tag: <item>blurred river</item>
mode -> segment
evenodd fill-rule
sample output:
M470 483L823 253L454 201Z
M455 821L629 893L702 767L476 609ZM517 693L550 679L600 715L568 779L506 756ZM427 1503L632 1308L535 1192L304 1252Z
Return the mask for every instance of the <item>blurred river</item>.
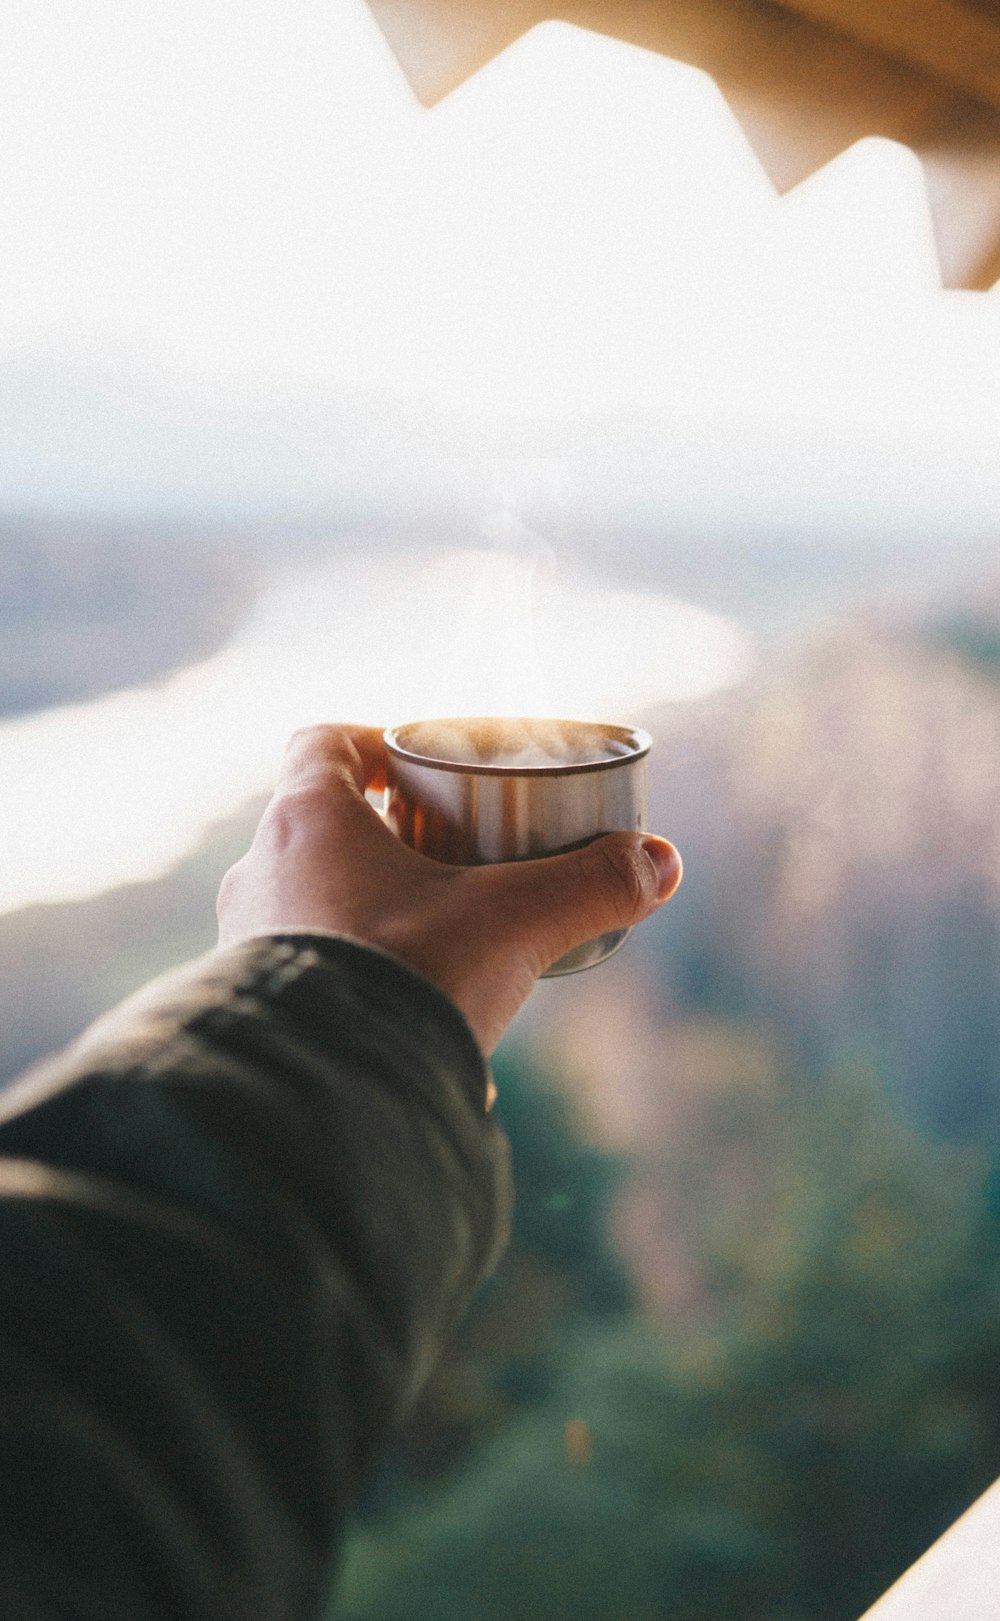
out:
M424 557L348 555L277 579L227 647L157 682L19 718L0 727L0 911L91 896L118 885L159 877L196 846L211 825L270 788L286 736L298 726L325 720L382 724L442 714L503 713L635 721L650 707L703 695L740 680L752 662L752 642L734 619L657 592L628 590L589 576L557 570L547 556L453 549Z

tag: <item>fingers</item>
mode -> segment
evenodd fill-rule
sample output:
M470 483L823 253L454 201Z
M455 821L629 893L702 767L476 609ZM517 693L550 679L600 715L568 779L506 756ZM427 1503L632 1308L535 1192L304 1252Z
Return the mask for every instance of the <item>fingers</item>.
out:
M289 742L280 768L277 787L279 792L291 792L314 786L335 785L338 781L352 784L361 795L368 789L378 791L385 787L386 753L382 733L376 728L348 725L315 725L295 732Z
M558 856L481 869L483 886L491 888L492 911L533 946L545 966L577 945L600 934L632 926L647 917L674 894L682 878L682 864L678 851L668 841L648 835L608 834L575 851Z

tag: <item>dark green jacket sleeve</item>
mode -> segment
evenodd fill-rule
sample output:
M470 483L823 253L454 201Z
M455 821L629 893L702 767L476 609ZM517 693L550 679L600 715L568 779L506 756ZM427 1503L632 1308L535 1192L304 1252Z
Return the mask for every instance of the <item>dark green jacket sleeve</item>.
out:
M341 1520L385 1434L403 1414L505 1236L510 1192L505 1141L484 1112L484 1062L464 1021L445 996L393 958L330 936L258 939L161 980L5 1094L0 1115L0 1615L30 1621L294 1621L322 1614Z

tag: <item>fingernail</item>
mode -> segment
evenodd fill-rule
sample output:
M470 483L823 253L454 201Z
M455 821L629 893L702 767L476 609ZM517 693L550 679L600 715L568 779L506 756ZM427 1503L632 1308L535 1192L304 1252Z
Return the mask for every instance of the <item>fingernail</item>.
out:
M672 894L679 884L682 873L682 864L679 854L673 845L661 838L650 837L643 841L642 848L652 861L657 874L659 899L665 900Z

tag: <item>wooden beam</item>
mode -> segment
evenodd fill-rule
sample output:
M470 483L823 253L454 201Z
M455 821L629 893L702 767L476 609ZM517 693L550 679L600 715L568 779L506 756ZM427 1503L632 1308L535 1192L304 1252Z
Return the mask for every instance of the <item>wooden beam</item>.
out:
M956 102L937 124L929 123L913 143L923 162L945 286L984 290L1000 281L1000 116Z
M846 36L764 0L626 0L611 13L604 0L562 0L558 14L565 20L618 37L701 68L714 77L736 113L762 163L780 191L787 190L863 136L880 135L915 147L925 129L945 119L944 104L955 99L921 71L864 47Z
M958 0L784 0L785 4L810 19L842 31L857 40L919 68L1000 111L1000 26L996 20Z
M871 79L874 90L893 70L886 60L907 66L940 92L950 87L1000 112L1000 6L988 16L965 0L746 0L536 0L370 0L381 27L407 67L420 99L432 104L537 22L557 17L664 51L713 70L712 61L750 77L765 57L776 65L811 57L832 75L824 100L836 94L847 74L856 84Z
M432 107L534 25L551 15L551 7L542 0L508 0L499 4L491 0L409 0L367 0L370 8L421 103Z
M735 85L766 92L783 83L788 98L808 96L822 114L843 101L863 99L870 111L880 106L923 108L941 89L921 71L885 57L839 32L768 0L369 0L370 7L422 103L432 106L535 24L552 19L564 20L687 61Z

